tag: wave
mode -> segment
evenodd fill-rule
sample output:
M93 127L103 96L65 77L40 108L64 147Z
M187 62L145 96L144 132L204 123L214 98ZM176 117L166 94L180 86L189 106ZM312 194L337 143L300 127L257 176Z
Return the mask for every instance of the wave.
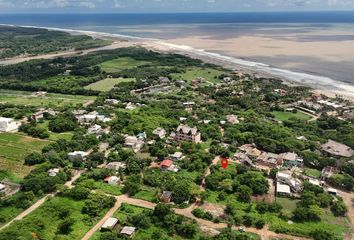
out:
M354 96L354 86L341 81L335 80L331 78L302 72L298 72L279 68L263 63L246 60L224 55L217 53L191 47L191 46L175 44L160 39L152 38L145 38L134 36L103 32L92 31L72 29L49 27L27 26L19 26L21 27L45 29L56 31L62 31L70 33L76 33L93 36L94 37L106 37L130 40L152 41L156 44L167 48L172 51L178 51L191 54L192 55L197 55L202 57L206 57L239 67L247 69L253 72L265 73L281 79L304 85L308 85L317 89L330 90L339 90L344 91ZM16 26L9 24L0 24L0 26Z

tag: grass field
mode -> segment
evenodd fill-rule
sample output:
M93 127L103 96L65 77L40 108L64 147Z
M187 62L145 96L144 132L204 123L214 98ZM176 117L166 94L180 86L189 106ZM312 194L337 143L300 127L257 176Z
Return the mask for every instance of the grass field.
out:
M56 141L60 139L71 140L73 136L73 133L69 132L59 133L50 132L48 128L49 121L45 121L43 122L38 124L39 127L44 129L48 131L49 131L50 137L48 139L52 141Z
M308 168L304 168L304 174L311 177L319 179L321 176L321 171L320 171L316 169Z
M172 74L172 78L173 77L178 80L192 81L198 77L202 77L203 78L207 81L214 83L218 83L221 81L217 78L222 74L225 74L225 72L218 70L210 68L198 68L194 67L196 68L191 68L187 69L185 73L179 74Z
M54 197L45 203L21 221L16 221L0 233L0 239L10 239L9 236L15 237L11 239L40 239L33 236L33 233L40 233L41 239L81 239L88 230L99 220L101 216L94 220L86 215L81 213L84 203L83 201L76 201L63 197ZM58 209L62 209L64 208L70 210L70 218L72 218L74 222L71 232L67 236L59 235L57 232L57 228L61 221L58 215ZM101 214L103 215L104 208Z
M85 87L85 89L87 89L99 91L107 91L111 90L114 86L122 82L128 82L135 81L135 79L131 78L108 78L91 84Z
M9 103L17 105L26 105L42 107L54 107L52 108L70 105L83 104L89 101L95 100L96 97L92 96L69 95L61 94L47 93L45 96L39 97L32 96L31 92L20 91L4 90L0 90L0 103Z
M140 66L148 64L150 64L150 62L146 61L138 61L132 58L128 57L122 57L124 58L120 58L104 62L99 65L101 68L103 70L109 73L116 73L121 71L122 70L127 69L131 69Z
M40 152L42 148L51 142L43 140L36 139L22 135L18 134L6 133L0 133L0 179L6 177L16 182L21 179L30 172L31 168L23 165L24 158L31 152Z
M285 112L275 111L271 113L273 114L275 119L279 121L284 121L288 120L293 117L303 120L310 120L311 118L310 116L304 113L300 112L295 113L289 112Z

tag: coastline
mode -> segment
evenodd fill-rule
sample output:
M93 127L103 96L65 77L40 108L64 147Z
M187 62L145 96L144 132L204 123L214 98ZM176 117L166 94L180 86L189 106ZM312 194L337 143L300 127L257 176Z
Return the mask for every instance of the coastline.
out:
M191 47L191 46L175 44L165 40L146 38L101 32L49 27L25 26L20 26L18 27L36 28L67 32L71 34L81 34L90 36L96 38L107 40L114 40L116 44L104 47L100 49L95 49L84 51L86 52L81 51L81 54L86 54L93 51L102 50L106 49L106 50L130 46L140 46L154 51L168 53L175 53L184 55L201 60L205 62L215 64L231 70L236 70L268 77L271 77L282 80L285 84L306 86L312 88L314 92L318 92L329 97L333 97L340 96L351 101L354 101L354 86L347 83L335 80L327 77L300 72L279 68L266 64L249 60L232 57ZM14 26L16 25L4 24L0 24L3 26ZM126 44L117 44L117 42L121 43L123 42ZM34 58L41 58L39 56Z

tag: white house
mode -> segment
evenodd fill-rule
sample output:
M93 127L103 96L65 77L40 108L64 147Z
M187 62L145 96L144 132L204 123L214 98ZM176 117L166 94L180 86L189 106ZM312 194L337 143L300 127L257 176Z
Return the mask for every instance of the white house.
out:
M18 131L18 129L19 125L13 120L15 119L10 118L6 118L0 117L0 132L13 132Z
M108 169L117 171L121 168L124 169L126 168L126 164L122 162L111 162L107 164L106 167Z
M110 185L118 185L120 181L120 178L116 176L110 176L104 179L104 181L108 183Z
M161 139L165 138L166 132L163 128L159 127L160 128L156 128L153 132L153 134L157 136Z
M0 193L4 193L6 188L6 186L5 185L0 183Z
M87 133L90 134L98 134L102 132L102 128L101 126L96 124L97 125L92 126L89 128L88 129Z
M48 175L51 177L55 177L60 171L61 170L57 168L53 168L53 169L48 170Z
M136 136L127 136L126 135L125 140L124 146L130 148L131 148L136 152L140 151L140 150L143 146L144 145L144 141L143 140L139 140Z
M118 219L116 218L111 217L109 218L105 221L101 227L101 228L106 229L113 229L116 225L118 223Z
M132 237L134 235L136 228L134 227L124 226L120 233L121 234L126 235L130 237Z
M227 115L226 119L227 117L227 122L229 122L231 124L238 124L239 122L238 117L235 115Z
M182 160L184 157L182 152L175 152L174 154L170 154L169 157L171 160L176 161Z
M89 154L89 153L81 151L74 151L76 152L72 152L68 154L69 161L70 160L72 161L76 159L82 160L86 160L86 159Z
M277 182L277 184L276 191L278 196L289 196L291 194L290 187L287 185Z

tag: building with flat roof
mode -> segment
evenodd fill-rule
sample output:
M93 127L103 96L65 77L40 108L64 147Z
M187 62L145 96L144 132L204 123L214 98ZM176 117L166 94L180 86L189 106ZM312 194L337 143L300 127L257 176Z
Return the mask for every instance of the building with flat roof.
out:
M127 237L132 237L134 235L136 228L134 227L124 226L120 233L121 234L129 236Z
M326 153L327 155L335 157L346 157L348 158L353 156L354 155L354 151L348 146L344 144L332 140L328 140L327 143L326 143L322 145L321 146L322 151Z
M177 129L174 135L174 140L178 142L185 142L200 143L201 141L201 135L200 131L196 128L192 128L186 125L182 125L181 123Z
M18 131L19 126L15 121L14 119L10 118L8 118L0 117L0 132L14 132Z
M105 221L101 227L103 229L108 229L112 230L116 225L118 223L118 219L113 217L108 218L106 221Z
M279 182L277 182L276 191L277 195L280 196L290 196L291 192L290 190L290 186L289 186L285 184L283 184Z

